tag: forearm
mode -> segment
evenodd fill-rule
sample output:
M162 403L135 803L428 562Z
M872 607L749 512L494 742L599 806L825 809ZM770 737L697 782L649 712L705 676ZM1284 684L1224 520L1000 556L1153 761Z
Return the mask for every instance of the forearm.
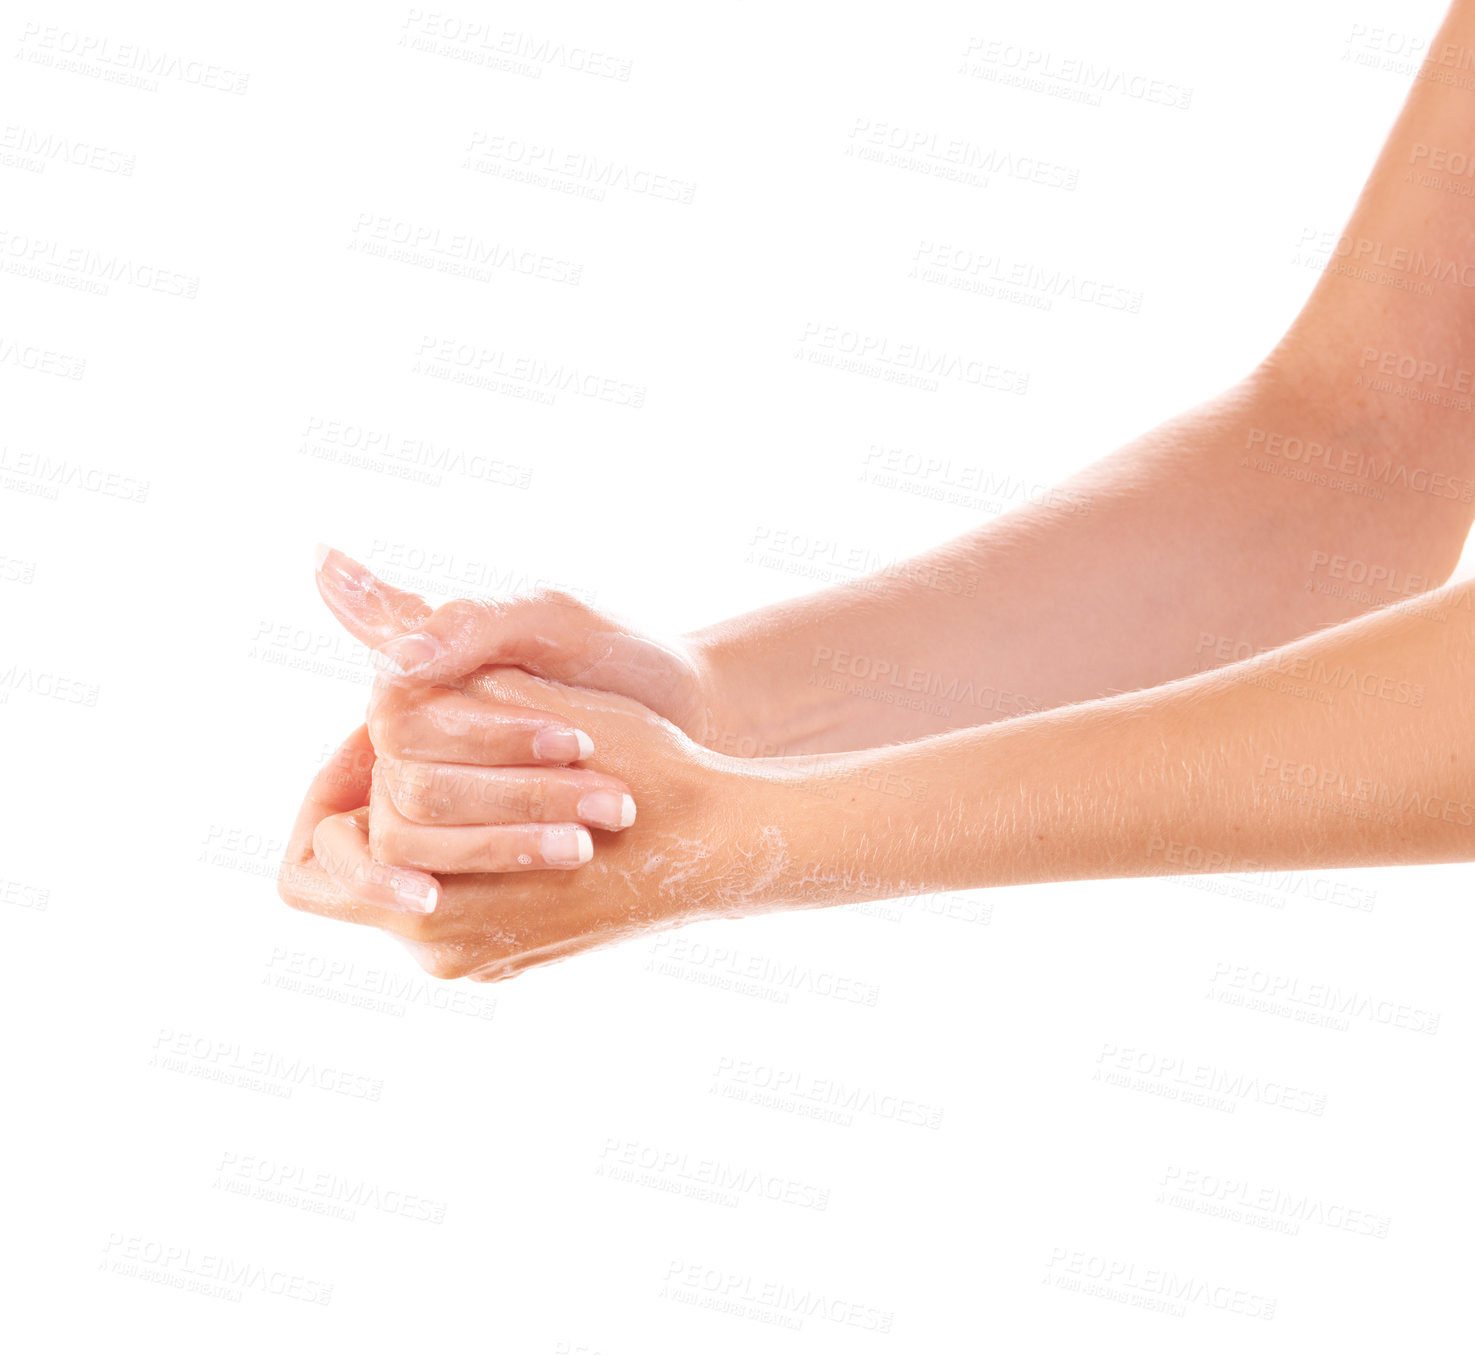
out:
M1381 611L1243 663L1158 688L873 752L784 760L748 771L752 809L787 839L789 864L773 891L792 902L814 904L1001 884L1210 871L1411 864L1475 859L1475 599L1475 584L1461 584L1403 606Z
M1168 681L1273 646L1443 582L1456 562L1475 509L1475 359L1475 222L1467 196L1475 154L1475 106L1463 76L1475 44L1475 0L1453 4L1343 233L1308 227L1301 252L1324 269L1303 311L1262 367L1224 396L1165 424L1063 484L1054 500L1010 514L892 572L737 618L693 637L715 677L716 747L773 753L847 749L911 739Z
M1242 658L1441 583L1456 562L1470 512L1456 482L1438 481L1442 498L1406 486L1404 441L1380 425L1344 419L1339 439L1328 438L1329 414L1299 372L1270 364L1224 396L1158 428L1063 484L1049 502L1019 510L887 573L754 612L690 637L705 660L716 695L712 746L732 753L767 755L873 747L1150 686ZM1299 476L1285 449L1326 444L1364 472Z

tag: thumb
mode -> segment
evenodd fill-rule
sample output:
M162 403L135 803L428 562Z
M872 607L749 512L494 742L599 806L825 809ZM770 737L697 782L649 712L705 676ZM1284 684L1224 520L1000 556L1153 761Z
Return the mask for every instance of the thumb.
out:
M455 599L432 611L410 631L380 645L370 656L384 680L394 683L447 683L485 666L518 667L539 678L629 696L688 732L705 729L706 709L697 668L691 656L658 640L636 633L567 593L547 592L505 600Z
M586 679L622 640L618 627L569 595L545 592L536 596L500 600L477 598L457 598L424 615L410 633L400 632L379 646L371 657L384 676L392 681L445 682L487 665L517 666L542 677L573 684L596 685Z
M377 578L368 568L337 550L319 544L317 551L316 583L321 597L335 617L354 637L373 649L396 637L412 631L432 614L432 609L419 595L398 589Z

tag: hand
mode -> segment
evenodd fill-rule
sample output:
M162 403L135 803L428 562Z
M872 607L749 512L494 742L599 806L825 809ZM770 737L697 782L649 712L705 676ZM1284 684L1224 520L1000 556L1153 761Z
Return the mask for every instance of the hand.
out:
M747 773L744 763L703 749L670 723L625 697L571 688L508 667L475 674L452 692L437 687L407 688L375 709L371 727L378 754L372 812L345 804L369 789L365 776L333 798L316 783L308 805L331 811L328 851L282 885L283 898L300 910L390 930L436 977L491 981L598 946L696 919L761 911L779 904L790 853L767 780ZM642 809L637 822L617 834L602 831L593 860L573 870L524 869L520 874L490 874L477 864L484 829L465 822L484 812L478 794L480 770L454 760L465 756L460 735L441 732L425 712L449 698L499 712L515 708L590 731L595 746L588 767L629 787ZM404 861L454 874L438 882L439 902L431 913L407 913L386 906L376 872L400 870Z
M361 726L348 737L314 778L297 816L278 875L279 895L292 906L310 911L328 911L344 919L381 925L383 913L427 914L435 910L443 889L430 872L375 860L365 849L370 802L380 766L366 726ZM484 864L481 869L569 869L588 859L592 846L566 853L564 860L505 863L506 845L524 833L524 854L539 854L536 834L546 831L540 825L510 825L482 830L482 850L504 864ZM606 803L621 806L620 819L633 818L633 804L622 783L597 772L566 772L519 767L522 795L538 795L546 804L558 801L537 791L539 776L574 778L583 799L592 787L607 797ZM567 837L577 832L588 843L588 831L571 823L557 827ZM574 803L568 817L589 812L586 804ZM605 825L614 832L627 825L623 821ZM434 869L453 871L457 867L436 862ZM411 855L416 844L413 837L408 840ZM526 718L529 727L536 727L536 719Z
M375 687L368 723L379 759L375 766L369 823L374 859L429 872L464 873L575 868L591 859L594 849L588 826L620 832L636 821L636 804L624 781L586 768L558 768L521 765L533 761L528 733L546 716L478 698L469 678L454 687ZM587 734L579 731L586 757L595 747Z
M478 761L521 764L498 793L495 819L509 825L486 834L506 841L505 868L566 868L584 859L589 834L571 824L552 841L554 861L528 841L530 826L511 826L517 819L534 818L536 807L567 811L567 816L616 830L633 820L634 808L626 787L608 777L560 767L587 755L593 748L588 735L567 723L519 707L508 711L480 701L469 712L448 694L420 710L425 730L440 736L454 729L462 750ZM390 866L363 858L356 850L367 820L376 757L366 727L352 733L315 778L300 809L279 874L279 893L292 906L305 907L307 900L348 903L335 879L353 878L355 898L377 910L423 913L435 909L440 885L429 872ZM390 586L339 553L319 548L318 586L330 609L354 636L372 647L410 631L433 613L419 596ZM527 764L549 764L545 771Z
M356 853L357 842L347 827L356 819L366 824L375 757L366 726L360 726L346 739L312 781L293 827L278 875L278 893L290 906L319 912L323 906L338 906L347 920L365 920L364 916L352 917L352 898L336 881L355 877L355 893L376 915L384 910L423 913L435 909L440 887L432 876L381 865Z
M712 739L711 678L701 655L685 641L654 641L567 594L551 591L509 600L457 599L433 610L418 596L387 585L361 564L335 550L321 548L317 582L324 601L350 632L373 648L382 675L393 684L447 683L485 666L508 665L566 684L625 695L663 716L700 743Z

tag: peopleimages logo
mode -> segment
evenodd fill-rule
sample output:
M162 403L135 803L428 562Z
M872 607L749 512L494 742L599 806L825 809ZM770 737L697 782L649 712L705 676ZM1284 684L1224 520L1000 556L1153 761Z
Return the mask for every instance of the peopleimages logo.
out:
M412 374L443 377L457 382L499 389L525 388L551 400L563 392L635 409L643 408L647 388L588 371L572 364L548 362L534 355L513 353L471 342L425 334L416 346Z
M816 1317L841 1325L888 1335L895 1318L893 1311L875 1308L818 1289L795 1286L705 1264L673 1260L669 1264L661 1297L687 1302L797 1330L805 1319Z
M1336 1231L1349 1232L1382 1240L1386 1239L1391 1223L1390 1217L1326 1201L1306 1191L1293 1191L1267 1186L1258 1186L1239 1178L1174 1165L1166 1170L1159 1184L1163 1203L1176 1204L1181 1200L1199 1206L1197 1211L1263 1227L1276 1222L1290 1226L1273 1230L1297 1232L1300 1223L1310 1223Z
M851 145L847 154L859 147L862 158L900 157L890 162L904 168L918 168L942 178L970 173L991 174L1066 191L1077 190L1079 169L993 145L985 145L963 138L947 136L928 129L857 117L849 134Z
M447 1203L400 1190L387 1189L367 1180L327 1171L313 1171L301 1165L228 1151L222 1153L216 1172L216 1186L230 1193L307 1208L308 1212L345 1214L350 1221L360 1208L411 1220L438 1224L444 1221Z
M316 1278L262 1265L252 1261L142 1235L112 1231L102 1249L103 1265L112 1273L145 1279L172 1288L238 1301L243 1292L250 1291L325 1306L331 1302L334 1287Z
M815 1077L804 1071L726 1055L719 1059L712 1087L733 1099L748 1100L782 1109L791 1104L835 1111L846 1117L864 1113L878 1119L933 1129L940 1128L944 1109L838 1079ZM737 1090L751 1095L731 1095Z
M1386 813L1426 817L1466 827L1475 826L1475 804L1453 800L1412 787L1397 787L1373 777L1349 776L1338 769L1290 760L1268 754L1263 756L1260 775L1285 786L1326 798L1328 802L1351 801Z
M726 1206L735 1206L744 1199L759 1199L822 1212L828 1208L830 1190L714 1157L695 1157L689 1153L614 1136L606 1138L595 1173L610 1180L647 1185L670 1193L705 1199Z
M922 240L913 252L911 276L990 294L997 285L1037 294L1045 310L1055 298L1066 297L1083 304L1136 313L1141 307L1142 293L1076 274L1072 271L1019 260L1008 260L994 252ZM1008 298L1008 292L996 293Z
M250 74L131 42L116 42L111 36L28 22L22 32L17 57L32 63L83 74L98 70L106 80L154 92L162 80L172 80L184 85L240 95L247 93Z
M1350 476L1385 488L1402 489L1468 504L1475 501L1475 481L1396 462L1390 457L1379 458L1359 449L1342 447L1253 427L1248 430L1245 451L1266 455L1311 469Z
M1190 108L1194 89L1097 61L980 35L969 38L960 74L1015 85L1071 101L1099 106L1107 94L1183 110Z
M916 668L894 659L870 656L822 645L815 647L811 666L818 672L853 678L877 688L891 688L951 704L976 706L982 709L1027 713L1036 708L1026 696L981 683L976 685L969 677L942 674ZM809 685L823 685L812 674Z
M1135 1294L1182 1306L1197 1305L1214 1310L1262 1320L1272 1320L1275 1315L1278 1300L1237 1287L1215 1283L1195 1274L1182 1274L1170 1268L1142 1265L1135 1261L1057 1246L1052 1249L1047 1272L1096 1284L1099 1288L1083 1285L1082 1291L1098 1297L1112 1298L1119 1289L1125 1297ZM1130 1296L1120 1300L1130 1302Z
M1256 665L1257 672L1272 672L1310 683L1327 691L1352 692L1417 708L1424 704L1426 689L1424 684L1379 674L1342 663L1329 664L1323 656L1277 650L1260 656Z
M1262 996L1292 1008L1328 1013L1332 1016L1362 1020L1375 1024L1431 1035L1438 1034L1441 1013L1375 996L1355 989L1346 991L1336 983L1307 981L1297 976L1284 975L1219 960L1210 982L1232 992Z
M137 159L133 154L21 124L12 123L0 127L0 164L20 163L21 167L29 168L33 165L42 173L49 163L63 163L123 177L132 177Z
M0 259L16 261L33 275L46 281L50 275L106 291L106 283L119 282L139 289L189 299L196 298L200 281L198 277L82 246L71 246L55 240L0 228ZM16 271L7 265L7 271Z
M1410 152L1408 164L1435 171L1444 172L1459 176L1475 176L1475 155L1462 151L1452 151L1443 147L1432 147L1425 143L1417 141Z
M946 379L964 385L1022 395L1028 394L1029 373L942 349L938 351L914 342L897 342L890 337L840 325L808 321L799 337L802 356L805 346L819 353L851 360L862 374L885 375L908 374L938 383Z
M1362 236L1347 236L1306 226L1298 239L1298 247L1362 267L1384 268L1426 280L1475 288L1475 261L1448 257L1442 254L1426 254L1423 250L1403 245L1393 245L1383 241Z
M1149 1090L1166 1098L1213 1105L1216 1100L1223 1102L1222 1108L1232 1110L1239 1104L1253 1104L1320 1117L1326 1107L1326 1096L1273 1079L1211 1064L1194 1062L1179 1056L1105 1041L1096 1059L1097 1068L1092 1080L1133 1089Z
M380 1101L383 1081L297 1056L289 1056L274 1051L246 1048L236 1042L176 1031L162 1027L154 1042L151 1064L174 1071L259 1089L258 1085L273 1084L290 1095L291 1088L304 1085L357 1100Z
M1475 392L1475 371L1462 367L1451 367L1449 363L1421 358L1415 355L1368 347L1364 347L1359 366L1365 370L1371 365L1379 376L1394 377L1439 390L1465 395Z

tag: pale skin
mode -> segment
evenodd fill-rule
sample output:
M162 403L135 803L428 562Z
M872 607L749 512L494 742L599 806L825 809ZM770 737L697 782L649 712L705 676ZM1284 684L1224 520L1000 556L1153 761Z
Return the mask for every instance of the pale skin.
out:
M1475 859L1475 584L1444 588L1475 515L1475 416L1448 399L1473 320L1475 293L1438 272L1410 274L1409 257L1475 262L1475 216L1464 197L1406 179L1451 149L1475 153L1475 94L1436 80L1441 52L1475 49L1475 2L1453 5L1344 234L1362 272L1327 270L1291 329L1253 373L1221 396L1144 435L1063 485L1058 497L981 527L889 576L816 594L662 643L562 596L430 608L333 552L319 571L320 590L338 617L385 658L368 723L319 777L299 818L281 883L293 906L394 931L434 974L493 979L641 932L700 918L994 884L1224 870L1440 862ZM427 709L454 699L499 733L427 732ZM544 826L575 836L583 824L593 860L539 860ZM591 791L634 799L633 824L579 812ZM948 703L874 700L877 671L893 690L972 692ZM1427 277L1425 292L1387 281Z

